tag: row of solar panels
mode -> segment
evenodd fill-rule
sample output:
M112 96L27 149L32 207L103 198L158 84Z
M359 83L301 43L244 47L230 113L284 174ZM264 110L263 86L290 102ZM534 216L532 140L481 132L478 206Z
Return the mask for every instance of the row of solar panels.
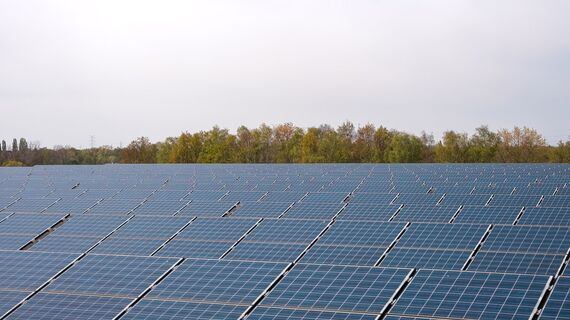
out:
M162 217L152 216L135 216L127 217L115 216L81 215L72 217L43 214L13 214L0 222L0 249L74 253L91 251L95 253L125 255L148 255L196 258L218 258L260 261L293 262L301 258L306 263L442 269L556 275L565 261L570 245L570 227L550 226L525 226L460 224L363 222L342 220L260 219Z
M295 265L284 263L103 255L90 254L81 255L29 252L0 252L0 311L6 312L7 319L109 319L120 315L122 319L239 319L376 319L381 315L389 319L410 319L430 317L461 319L529 319L545 299L546 288L552 283L551 276L441 270L309 264L300 263ZM541 319L558 319L562 316L560 306L566 304L570 278L561 276L541 313Z

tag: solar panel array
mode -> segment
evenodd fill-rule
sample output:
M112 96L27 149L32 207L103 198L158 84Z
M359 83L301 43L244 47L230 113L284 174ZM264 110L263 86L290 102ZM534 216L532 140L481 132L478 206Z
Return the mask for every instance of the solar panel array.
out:
M145 165L45 166L0 169L0 319L365 319L570 319L570 166L534 164L507 165L487 164L452 165L442 164L386 165L376 164L285 165Z

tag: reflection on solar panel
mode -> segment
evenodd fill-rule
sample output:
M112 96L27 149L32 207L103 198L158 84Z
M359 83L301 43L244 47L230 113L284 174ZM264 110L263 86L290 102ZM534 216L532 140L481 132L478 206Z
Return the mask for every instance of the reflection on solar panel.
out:
M420 270L400 297L390 312L393 315L463 319L529 319L550 278L543 276L470 272Z
M394 294L410 274L410 269L400 269L369 267L337 266L325 265L297 264L260 303L264 307L276 307L306 310L355 312L371 314L381 314L391 300ZM355 299L355 291L359 297Z

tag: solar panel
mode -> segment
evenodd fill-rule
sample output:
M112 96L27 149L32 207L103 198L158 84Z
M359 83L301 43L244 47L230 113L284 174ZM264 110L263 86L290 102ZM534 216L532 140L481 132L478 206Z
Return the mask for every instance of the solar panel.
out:
M547 208L543 207L531 207L526 209L517 224L520 225L537 225L554 226L570 226L570 208L557 208L551 207Z
M361 266L374 266L375 264L386 250L386 247L362 246L321 245L313 245L310 249L302 258L301 262L305 263L324 264L354 265Z
M51 234L47 237L37 242L30 248L28 250L34 251L68 253L83 253L87 251L102 239L102 237L76 236L69 236L63 235Z
M529 319L549 280L547 276L470 272L427 270L420 270L413 279L390 311L391 315L463 319Z
M246 236L245 241L268 242L297 243L302 243L307 244L314 240L321 231L328 225L328 221L310 220L276 219L265 219L251 233Z
M17 213L0 222L0 234L27 235L38 235L47 229L53 226L64 218L64 216L60 214L37 214Z
M416 205L429 206L435 206L443 195L430 193L431 194L423 193L401 193L394 199L392 203L395 204Z
M565 254L570 246L570 227L520 226L495 226L484 243L481 250L488 251L508 252L537 253Z
M379 315L384 310L404 281L410 274L410 269L393 269L389 268L323 265L297 264L275 287L261 302L261 307L274 307L291 308L303 310L356 312Z
M523 207L489 207L471 206L467 206L462 208L460 212L454 221L454 223L471 223L494 224L513 224L517 218Z
M15 202L8 207L9 210L13 212L35 212L39 213L45 210L57 202L59 198L28 198L26 199L21 199Z
M216 259L221 257L236 241L214 241L192 240L175 240L170 241L154 255L158 256L171 257L200 258Z
M381 267L396 267L419 268L433 269L456 270L461 270L463 266L467 261L472 251L464 250L442 250L419 248L421 249L397 248L392 248L380 264Z
M558 196L545 196L540 204L541 207L558 207L569 208L570 210L570 196L560 195L556 195Z
M187 194L184 198L184 200L189 200L201 202L214 202L219 200L228 192L224 191L220 191L202 190L193 190L191 193Z
M381 204L386 205L390 204L396 198L396 194L388 193L377 193L359 192L355 192L350 199L350 203L360 203Z
M140 294L169 269L177 263L179 259L169 258L163 258L132 256L95 255L91 254L85 257L42 290L42 292L49 293L62 293L84 295L92 295L99 296L104 295L135 298Z
M288 218L309 219L330 219L338 213L342 209L344 205L340 203L313 202L303 202L305 201L295 204L285 213L284 217Z
M221 218L198 218L176 236L174 240L197 240L220 241L230 241L235 242L257 223L256 219Z
M232 216L241 217L253 217L260 218L264 217L271 218L277 218L282 214L289 208L291 204L284 202L246 202L240 204L238 208L235 212L232 212Z
M160 239L168 239L185 226L190 223L190 219L185 217L169 217L147 216L136 216L131 219L113 234L112 237L131 238Z
M387 221L400 209L400 205L375 204L350 202L340 213L337 219L342 220L359 220L382 221Z
M262 198L261 197L260 201L265 202L283 202L290 203L298 201L307 194L305 193L307 192L296 192L292 191L282 192L273 191L275 192L270 192Z
M348 313L313 310L304 310L294 309L278 308L256 307L253 311L247 318L249 320L268 320L272 319L285 320L303 319L308 320L321 320L325 319L346 320L375 320L377 317L373 315L366 314Z
M348 194L344 192L309 192L306 197L304 197L301 201L305 203L325 203L338 204L343 202L347 198Z
M93 253L102 254L136 255L145 256L151 255L156 250L164 243L166 239L163 240L159 239L131 238L126 238L111 236L94 248Z
M187 259L154 288L146 297L152 299L213 303L214 302L251 305L286 268L288 264L264 262L231 261L217 260L203 260Z
M197 303L181 301L172 301L162 300L144 299L139 302L121 318L126 320L131 319L154 319L158 320L167 319L175 319L179 320L186 319L190 320L231 319L238 319L243 312L247 309L247 306L214 303Z
M53 231L52 235L82 236L87 237L96 237L101 238L105 236L127 221L127 217L121 216L95 215L74 215L63 224Z
M180 210L176 215L179 216L185 216L192 217L196 216L201 217L220 217L223 215L235 206L235 203L229 202L197 202L193 201Z
M458 210L458 207L448 206L428 206L408 205L404 205L393 219L392 221L424 222L437 222L446 223L450 221Z
M564 258L564 254L556 255L538 254L516 253L494 252L479 251L475 256L473 261L469 266L468 270L473 271L507 273L530 274L555 275L560 267Z
M320 238L316 244L319 245L350 245L388 247L392 243L403 229L405 225L404 223L389 223L369 222L347 221L336 221Z
M100 296L88 296L71 294L53 293L46 293L40 292L9 316L9 319L20 319L24 320L33 319L44 319L48 318L53 319L71 320L82 319L111 319L120 313L133 299L131 298L123 298Z
M469 206L484 206L490 200L490 195L474 194L446 194L439 205L456 206L464 205Z
M548 320L551 319L570 319L570 277L560 277L557 282L540 316L540 319Z
M171 201L154 200L145 202L138 207L133 211L133 214L140 215L153 215L170 216L174 215L184 208L188 203L183 201Z
M95 205L86 212L88 214L126 214L132 212L136 207L140 205L142 201L137 199L123 199L119 200L109 199L105 199Z
M490 202L489 201L489 206L503 206L532 207L537 206L540 200L541 200L541 196L531 195L494 195Z
M31 241L34 237L33 235L20 235L4 234L0 234L0 250L17 250L21 248Z
M484 225L458 224L434 224L412 223L404 233L402 237L395 246L398 248L419 248L436 249L459 250L473 250L486 232L488 226Z
M225 195L221 200L223 201L234 202L234 203L239 201L240 202L255 201L259 200L262 196L264 196L266 192L260 191L231 191L231 192Z
M0 316L5 313L7 312L16 305L25 299L29 294L29 292L11 291L0 291Z
M63 199L59 201L53 205L42 211L44 212L61 213L68 213L79 214L84 212L88 209L94 206L101 199L81 198L72 198L68 199Z

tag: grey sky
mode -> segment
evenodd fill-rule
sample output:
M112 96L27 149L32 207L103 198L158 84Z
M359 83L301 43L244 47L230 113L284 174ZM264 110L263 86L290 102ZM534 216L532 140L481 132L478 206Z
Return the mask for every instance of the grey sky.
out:
M187 131L207 129L216 124L234 131L241 123L250 126L291 122L303 127L327 123L335 126L348 119L359 125L368 122L414 133L425 130L439 137L444 128L470 132L482 123L495 129L526 125L536 128L552 143L570 137L570 1L526 0L338 1L216 1L52 1L0 0L0 138L24 137L50 147L57 144L87 147L91 135L95 136L97 145L127 143L142 134L155 141Z

